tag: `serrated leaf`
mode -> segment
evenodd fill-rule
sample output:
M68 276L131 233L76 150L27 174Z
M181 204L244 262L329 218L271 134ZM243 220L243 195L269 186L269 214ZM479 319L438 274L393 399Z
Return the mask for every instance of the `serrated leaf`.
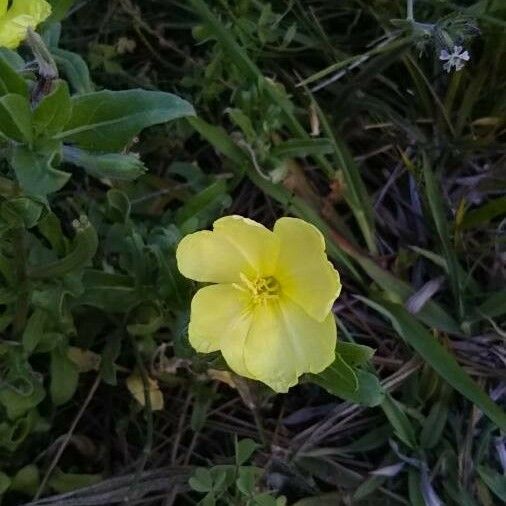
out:
M58 139L63 139L91 151L121 151L137 135L146 127L167 122L175 119L194 115L194 109L188 102L170 93L148 91L138 89L118 92L107 90L72 97L73 109L72 116L64 131L58 135Z

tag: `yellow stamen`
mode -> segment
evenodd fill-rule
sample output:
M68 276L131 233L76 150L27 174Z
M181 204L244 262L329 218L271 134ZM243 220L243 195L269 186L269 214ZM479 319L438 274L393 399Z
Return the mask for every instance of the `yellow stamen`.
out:
M259 304L265 304L268 302L278 298L280 293L280 286L277 280L273 276L263 277L258 276L254 278L249 278L242 273L240 274L242 285L234 285L241 290L248 292L254 305Z

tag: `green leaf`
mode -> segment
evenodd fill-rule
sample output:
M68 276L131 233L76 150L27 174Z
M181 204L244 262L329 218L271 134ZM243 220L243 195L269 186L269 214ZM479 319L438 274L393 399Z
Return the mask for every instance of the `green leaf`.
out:
M358 262L374 281L389 295L396 301L404 303L413 295L414 289L407 283L397 278L388 271L382 268L368 257L360 255L355 257ZM452 316L436 302L429 300L416 314L416 318L431 327L442 330L446 332L457 334L461 333L460 327Z
M254 452L261 446L251 439L243 439L235 442L235 451L236 463L238 467L244 464L251 458Z
M120 151L137 135L146 127L167 122L175 119L194 115L194 109L188 102L170 93L148 91L138 89L118 92L106 90L72 97L73 107L72 116L64 131L56 137L91 151Z
M244 495L247 497L253 496L256 483L260 476L261 470L257 468L253 467L243 467L239 469L239 476L236 482L237 489Z
M106 344L102 353L102 359L100 365L100 374L104 382L115 387L117 384L117 375L116 377L117 367L115 362L121 350L122 338L122 333L116 333L107 339Z
M481 465L477 468L480 476L487 486L503 503L506 502L506 477L500 474L496 471L485 465Z
M113 222L126 223L130 215L131 208L131 204L127 194L117 189L112 189L107 192L107 197L108 217L112 218Z
M506 196L491 200L479 208L470 210L471 211L466 212L461 224L459 228L466 229L475 227L482 224L485 224L498 217L504 217L506 214Z
M0 447L10 452L14 452L26 439L32 431L40 419L36 409L30 409L24 416L16 418L14 422L4 422L0 423Z
M352 392L356 392L358 388L358 382L357 377L352 367L346 363L340 355L336 353L336 357L333 363L326 369L317 375L309 375L312 377L317 376L319 380L326 384L338 389L340 388Z
M70 51L65 50L58 48L51 48L53 57L59 68L62 69L71 86L77 93L82 94L94 92L94 86L91 80L89 70L83 58L79 55Z
M65 493L91 486L98 483L102 480L102 476L97 474L82 474L64 473L57 469L49 480L48 483L49 487L58 493Z
M4 472L0 471L0 497L8 490L11 485L11 480Z
M33 139L32 124L32 114L28 98L17 94L9 93L0 98L0 137L10 140L27 143L31 143Z
M274 147L271 151L271 155L280 158L285 158L304 157L310 155L322 155L332 153L334 148L330 140L325 138L315 138L313 139L294 139L286 141Z
M330 492L325 494L319 495L313 497L309 497L299 500L292 505L294 506L334 506L342 504L343 496L342 492Z
M57 170L52 165L59 156L58 148L45 152L35 152L24 146L16 146L13 151L11 162L15 172L18 182L21 187L27 194L43 198L45 198L48 194L53 193L62 188L69 181L71 174Z
M24 197L20 197L4 201L0 207L0 214L2 218L14 228L23 227L30 229L36 225L40 217L43 210L43 205L30 198Z
M49 22L58 22L63 19L74 2L74 0L48 0L52 8L52 13L50 19L49 17Z
M11 421L21 417L40 403L45 398L45 392L40 378L36 377L27 364L22 362L17 365L16 369L11 369L4 379L0 389L0 404L4 406L7 412L7 416Z
M336 361L331 366L321 373L317 375L311 374L307 375L308 380L317 384L325 388L328 392L341 398L367 406L371 407L379 405L383 401L384 392L376 376L363 370L354 368L344 362L341 357L336 357Z
M194 473L194 474L189 480L189 484L192 489L196 491L201 493L205 493L211 491L213 487L213 479L211 474L208 469L202 468L197 468Z
M341 356L344 362L353 367L363 365L369 361L375 353L375 350L367 346L357 344L348 342L338 341L337 346L337 354Z
M506 430L506 415L502 409L492 401L489 397L460 366L453 355L446 349L419 323L400 305L384 301L377 303L362 297L358 298L390 319L394 327L407 343L411 345L433 369L452 386L477 406L495 423L503 430Z
M52 92L45 96L38 105L33 114L33 125L36 135L41 135L49 137L61 132L70 119L72 112L72 107L69 89L65 81L59 80L55 82Z
M227 187L225 181L218 180L197 194L188 199L182 207L180 207L176 213L176 223L183 232L191 232L206 225L223 209L232 202L227 192Z
M51 378L50 385L50 392L53 403L57 406L64 404L72 398L77 388L79 375L76 364L69 359L66 347L59 346L51 351L51 361L50 374Z
M0 54L0 97L9 94L16 94L24 97L28 97L28 86L26 82L12 66L4 56Z
M81 305L87 305L99 308L105 311L113 313L123 313L143 300L142 296L136 291L133 279L130 276L110 273L89 269L85 272L83 280L85 287L85 293L75 302Z
M409 419L406 415L401 404L395 400L389 395L387 394L382 402L381 406L388 420L394 429L396 436L408 446L413 449L417 447L417 443L415 431Z
M435 447L440 440L447 421L449 409L447 396L446 395L433 404L423 426L420 436L420 446L424 449L431 449Z
M502 290L493 293L489 295L485 301L477 308L478 315L485 315L491 318L496 318L502 316L506 313L506 290Z
M93 226L85 216L81 216L79 220L74 220L73 225L76 232L71 251L65 257L46 264L31 266L28 270L28 276L32 279L43 279L61 277L74 271L81 269L89 264L95 255L98 247L98 236Z
M40 482L40 473L38 468L35 464L31 464L21 468L13 477L12 480L11 489L18 492L31 496L35 495L38 489Z
M36 309L30 317L23 333L22 340L24 349L30 354L34 351L44 335L45 325L48 318L48 313L40 309Z
M103 154L91 153L81 149L69 146L63 147L63 157L64 161L71 163L84 169L90 175L97 178L108 178L126 181L132 181L144 174L147 169L137 154L130 154L108 153Z
M446 217L445 206L441 189L441 183L437 180L429 163L428 157L424 154L423 163L423 172L426 188L426 194L431 212L446 260L451 286L460 316L464 316L464 309L462 297L462 285L460 277L461 269L459 265L455 250L452 246L450 228Z

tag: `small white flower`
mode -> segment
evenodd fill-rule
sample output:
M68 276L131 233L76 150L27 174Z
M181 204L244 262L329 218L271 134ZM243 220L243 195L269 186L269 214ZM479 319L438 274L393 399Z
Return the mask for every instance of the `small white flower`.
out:
M455 68L455 71L459 71L465 66L465 62L470 61L470 56L467 50L463 51L463 46L454 46L451 53L446 49L442 49L440 53L439 59L447 62L442 66L449 74L453 68Z

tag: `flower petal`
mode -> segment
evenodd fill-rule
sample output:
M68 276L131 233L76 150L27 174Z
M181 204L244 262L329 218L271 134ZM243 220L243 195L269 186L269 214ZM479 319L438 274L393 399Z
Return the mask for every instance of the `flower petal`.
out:
M214 231L229 242L245 259L252 268L251 272L243 272L247 275L258 274L264 276L269 276L273 274L276 266L279 252L279 241L275 234L262 225L250 219L235 215L236 216L226 216L214 222Z
M285 392L292 386L296 384L300 375L307 372L318 373L322 371L331 364L335 357L336 335L336 325L333 316L330 312L323 321L319 322L310 317L305 311L286 296L277 302L258 306L254 313L250 330L245 343L244 352L245 365L252 377L268 385L274 390L280 392Z
M11 49L17 48L26 37L28 27L32 25L33 19L29 16L25 15L12 18L7 18L7 16L0 20L0 47L5 47Z
M440 53L439 59L443 61L448 60L452 57L446 49L442 49Z
M27 15L32 18L32 22L31 27L34 28L40 23L46 20L51 15L52 9L50 4L44 0L13 0L12 7L8 10L8 16L14 17Z
M202 231L186 236L180 243L177 250L177 255L178 268L183 275L191 279L202 282L228 283L241 282L240 273L250 276L261 274L268 276L272 274L277 259L279 248L278 240L273 233L258 223L241 217L229 216L216 221L214 225L214 232Z
M43 0L15 0L11 8L6 12L1 10L5 6L0 4L0 47L15 48L26 38L28 27L34 28L51 14L51 6Z
M332 307L333 303L340 293L341 287L339 275L327 259L324 238L318 229L312 225L302 220L294 218L281 218L275 223L274 232L280 239L280 250L277 269L275 276L281 286L283 292L306 311L311 317L322 322L328 315Z
M189 339L191 344L198 352L207 353L220 349L222 340L228 343L228 338L241 334L246 335L249 329L247 315L248 299L245 293L231 285L219 284L201 288L195 295L191 304L191 312L189 328Z

